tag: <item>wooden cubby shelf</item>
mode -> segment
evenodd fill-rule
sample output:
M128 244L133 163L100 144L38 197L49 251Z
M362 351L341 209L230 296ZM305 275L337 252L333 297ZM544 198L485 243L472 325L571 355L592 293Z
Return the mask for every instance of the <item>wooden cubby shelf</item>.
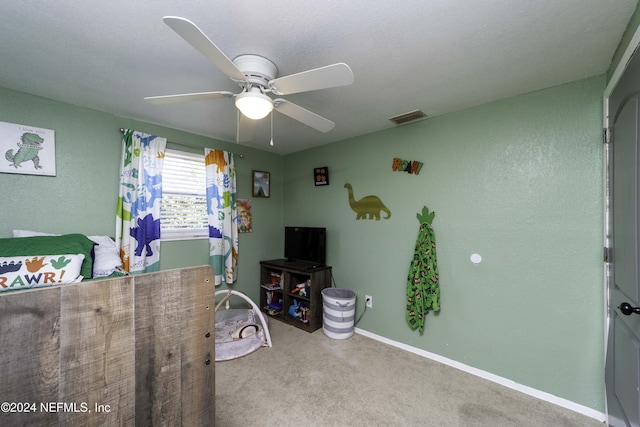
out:
M322 326L322 299L321 290L331 286L331 266L316 266L309 263L297 261L289 261L285 259L260 261L260 306L263 312L273 318L292 325L309 332L313 332Z

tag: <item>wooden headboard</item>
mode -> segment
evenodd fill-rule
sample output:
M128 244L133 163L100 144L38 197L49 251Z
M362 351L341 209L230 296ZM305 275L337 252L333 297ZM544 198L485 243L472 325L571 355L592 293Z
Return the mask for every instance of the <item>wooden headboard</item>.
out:
M154 426L158 425L211 426L215 425L215 312L215 291L213 269L208 265L102 280L0 294L0 405L0 425L79 426L108 425L127 425Z

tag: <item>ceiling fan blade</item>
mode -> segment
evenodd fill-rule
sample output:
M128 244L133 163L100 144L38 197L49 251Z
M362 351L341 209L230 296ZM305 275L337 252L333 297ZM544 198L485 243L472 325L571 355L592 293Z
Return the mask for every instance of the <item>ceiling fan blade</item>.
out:
M348 65L344 63L336 63L336 64L314 69L299 73L281 77L270 81L269 86L276 94L283 95L287 95L302 92L328 88L348 85L353 83L354 79L353 73Z
M246 81L246 77L220 49L192 22L184 18L171 16L165 16L162 20L186 41L199 51L211 62L224 73L231 78L238 81Z
M256 120L250 119L243 115L240 111L236 109L237 113L237 129L236 142L239 143L244 142L248 142L252 140L256 123Z
M215 92L208 92L192 93L172 95L145 97L144 99L149 102L155 104L160 105L181 102L203 100L207 100L233 97L235 95L231 92L221 91Z
M306 109L288 101L280 98L274 100L274 107L277 111L294 119L321 132L328 132L334 128L335 123Z

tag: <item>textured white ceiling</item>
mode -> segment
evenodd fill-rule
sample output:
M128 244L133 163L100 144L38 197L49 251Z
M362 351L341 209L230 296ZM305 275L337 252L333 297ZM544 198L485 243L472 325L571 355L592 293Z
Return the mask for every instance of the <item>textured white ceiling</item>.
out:
M0 1L0 86L223 140L236 141L236 111L232 99L193 102L158 106L142 100L146 96L221 90L239 92L239 87L161 21L165 15L181 16L195 22L230 59L247 52L272 59L282 76L339 62L348 63L356 76L354 85L286 96L289 100L337 123L330 133L321 133L278 113L274 114L274 147L269 147L269 118L259 121L249 146L284 154L392 127L389 117L420 108L431 117L606 72L638 0L419 0L405 1L358 0L317 2L298 0L196 0L180 2L173 0L84 0Z

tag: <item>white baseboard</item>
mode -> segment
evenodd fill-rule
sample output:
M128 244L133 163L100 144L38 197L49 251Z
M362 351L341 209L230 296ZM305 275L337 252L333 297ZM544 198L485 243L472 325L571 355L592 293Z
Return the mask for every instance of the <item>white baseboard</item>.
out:
M602 422L606 420L605 414L590 408L565 399L518 383L512 380L472 367L451 359L383 337L365 330L355 327L355 332L359 334L421 356L444 364L474 375L512 389L565 408L584 415Z

